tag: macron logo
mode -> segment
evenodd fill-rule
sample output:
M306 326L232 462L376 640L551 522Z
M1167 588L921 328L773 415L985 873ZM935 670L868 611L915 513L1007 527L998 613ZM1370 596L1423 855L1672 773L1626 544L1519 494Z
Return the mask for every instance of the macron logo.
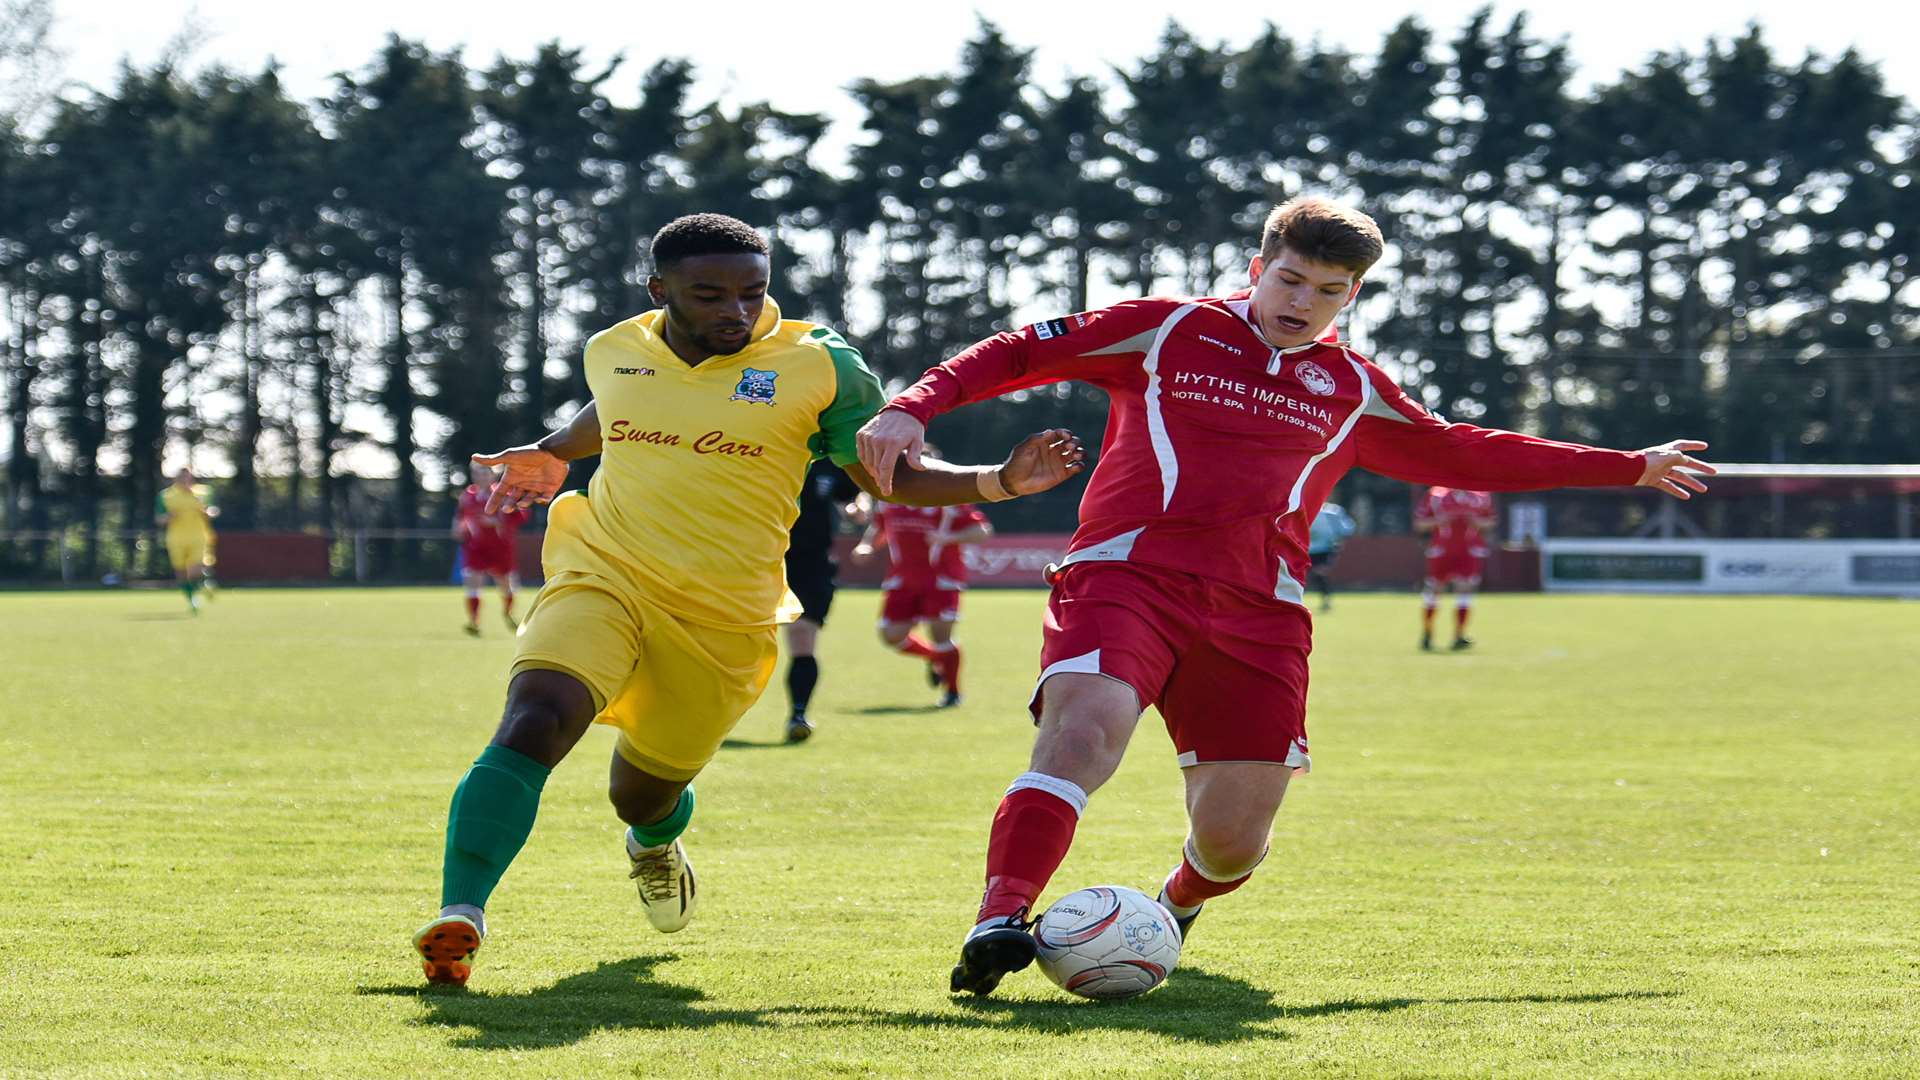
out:
M613 370L614 374L619 375L653 376L656 374L655 370L647 367L615 367Z
M1229 352L1237 356L1244 355L1243 350L1212 337L1201 333L1197 338L1201 341Z

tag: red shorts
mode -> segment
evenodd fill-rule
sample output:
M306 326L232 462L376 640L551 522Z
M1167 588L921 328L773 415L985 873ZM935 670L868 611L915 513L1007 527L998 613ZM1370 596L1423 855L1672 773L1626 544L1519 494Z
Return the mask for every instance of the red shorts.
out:
M880 618L883 623L910 623L922 620L957 621L961 594L961 589L941 588L937 582L899 584L884 590Z
M1426 563L1426 579L1438 582L1462 581L1477 584L1484 572L1485 552L1453 551L1442 551L1436 554L1429 551Z
M1159 708L1183 767L1204 763L1267 762L1310 768L1305 719L1312 620L1303 607L1262 596L1242 588L1168 568L1096 561L1069 566L1054 584L1045 619L1040 679L1029 707L1038 718L1047 679L1063 672L1097 673L1130 685L1141 703Z
M515 573L514 551L511 545L487 545L481 546L467 545L462 547L462 566L466 572L487 574L502 578Z

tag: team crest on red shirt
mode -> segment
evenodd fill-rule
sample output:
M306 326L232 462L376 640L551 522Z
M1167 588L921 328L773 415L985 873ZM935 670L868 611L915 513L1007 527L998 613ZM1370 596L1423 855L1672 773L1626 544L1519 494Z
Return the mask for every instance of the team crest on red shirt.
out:
M1332 375L1322 367L1311 361L1300 361L1294 370L1296 376L1305 388L1316 395L1327 396L1335 393L1336 385Z

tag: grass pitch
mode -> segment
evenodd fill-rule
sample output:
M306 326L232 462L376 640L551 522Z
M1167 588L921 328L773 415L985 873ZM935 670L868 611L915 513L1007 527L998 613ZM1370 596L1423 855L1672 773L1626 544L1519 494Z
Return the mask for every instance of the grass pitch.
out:
M1311 723L1316 772L1292 786L1267 863L1243 891L1211 906L1168 985L1141 1000L1101 1005L1072 1000L1030 970L984 1001L950 999L946 973L976 902L988 817L1031 744L1022 708L1036 665L1040 593L977 593L967 600L970 693L960 710L936 712L920 668L870 641L874 594L843 592L824 642L815 740L786 748L779 681L703 778L689 848L703 882L701 915L680 935L653 934L636 907L603 783L612 733L596 729L548 783L538 827L489 908L493 931L467 992L424 989L407 938L435 909L446 800L496 721L510 645L488 598L488 638L463 638L456 590L229 591L195 620L172 592L0 595L0 1075L639 1076L1914 1075L1920 1063L1920 607L1892 601L1494 596L1479 605L1472 654L1416 653L1416 602L1408 596L1347 596L1319 623ZM1164 732L1150 712L1118 777L1096 795L1049 897L1100 881L1154 888L1183 837L1179 781Z

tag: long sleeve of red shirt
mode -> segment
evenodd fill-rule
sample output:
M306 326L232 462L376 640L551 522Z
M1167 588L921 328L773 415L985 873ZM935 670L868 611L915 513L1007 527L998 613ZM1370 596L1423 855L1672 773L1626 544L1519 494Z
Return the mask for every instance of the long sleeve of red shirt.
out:
M1355 465L1408 481L1488 491L1634 484L1645 468L1641 454L1577 446L1517 433L1444 422L1410 399L1385 373L1336 340L1280 349L1268 345L1250 319L1250 299L1244 293L1224 298L1149 298L1042 322L980 342L928 372L889 404L924 422L952 407L1071 378L1105 390L1111 403L1105 441L1080 506L1080 523L1065 562L1123 561L1172 567L1297 603L1307 563L1307 526L1341 476Z

